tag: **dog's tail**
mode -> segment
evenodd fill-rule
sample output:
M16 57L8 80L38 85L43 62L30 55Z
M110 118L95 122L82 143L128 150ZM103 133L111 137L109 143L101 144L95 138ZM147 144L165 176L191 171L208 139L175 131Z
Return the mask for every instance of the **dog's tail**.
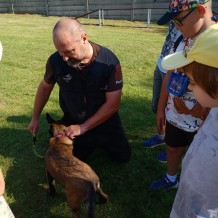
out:
M95 189L92 183L90 182L86 185L88 185L88 190L87 205L87 218L94 218L95 200L96 194L96 193Z
M100 186L100 182L98 182L97 187L96 193L97 193L99 198L98 199L98 203L101 204L106 204L109 200L108 195L104 193Z

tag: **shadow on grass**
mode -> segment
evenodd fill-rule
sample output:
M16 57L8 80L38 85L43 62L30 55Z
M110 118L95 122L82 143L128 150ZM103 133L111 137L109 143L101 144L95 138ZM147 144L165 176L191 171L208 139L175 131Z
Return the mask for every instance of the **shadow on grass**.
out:
M58 194L54 198L47 195L47 189L45 171L45 164L44 159L40 159L33 153L32 148L33 144L32 137L27 128L30 118L27 116L9 116L6 121L11 122L12 126L17 126L21 125L26 129L6 128L0 129L1 134L0 139L1 143L0 148L0 154L4 157L5 161L11 162L11 167L9 168L5 179L6 183L7 196L8 196L14 199L14 203L10 205L16 217L17 218L32 217L30 218L47 217L59 218L70 217L70 216L55 209L60 207L69 213L64 194L62 189L58 184L57 186ZM48 143L48 126L45 121L41 120L41 130L37 138L36 148L40 154L44 155L46 151L46 147Z
M88 161L91 166L96 172L100 178L102 188L109 196L110 202L106 205L96 205L96 217L129 218L135 217L137 218L146 217L165 218L169 217L169 213L175 193L175 191L162 193L150 193L147 188L152 181L165 173L166 166L158 162L155 157L158 149L146 149L142 146L142 142L151 135L155 133L155 124L154 116L150 109L150 103L144 99L140 98L124 98L122 102L120 113L126 134L132 147L132 158L128 163L120 164L110 161L102 149L97 149ZM61 186L57 184L57 196L53 198L47 196L47 190L44 159L40 159L33 154L32 149L32 138L27 129L30 120L30 116L25 115L21 116L11 116L6 118L11 125L11 128L1 128L0 143L0 154L4 157L4 161L11 161L10 168L7 172L6 183L7 196L15 199L11 207L17 218L25 218L27 217L36 218L40 217L45 218L58 218L71 217L71 214L67 206L65 196ZM48 141L48 125L45 120L45 115L43 114L40 119L41 128L37 138L36 149L41 154L45 154ZM53 111L51 115L60 113Z

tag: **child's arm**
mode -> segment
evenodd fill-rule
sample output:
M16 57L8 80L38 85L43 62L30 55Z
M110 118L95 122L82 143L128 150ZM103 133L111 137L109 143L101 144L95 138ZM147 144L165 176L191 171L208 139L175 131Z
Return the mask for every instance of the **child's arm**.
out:
M0 196L4 193L5 189L5 182L3 174L1 168L0 171Z
M156 120L157 130L158 128L158 133L164 133L165 123L165 106L166 108L169 92L168 94L167 85L171 74L172 73L168 71L166 74L162 84L160 96L158 104Z

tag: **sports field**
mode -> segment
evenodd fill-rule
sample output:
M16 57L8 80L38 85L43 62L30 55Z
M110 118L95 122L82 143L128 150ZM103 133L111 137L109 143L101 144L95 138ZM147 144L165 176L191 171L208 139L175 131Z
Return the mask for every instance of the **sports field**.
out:
M156 133L155 118L151 110L150 104L152 95L152 87L153 71L167 31L167 26L160 27L153 23L147 29L145 22L136 22L105 20L105 26L98 26L98 20L79 19L85 26L89 40L110 48L119 58L122 66L124 85L120 113L125 130L132 147L133 153L131 161L121 165L110 161L102 150L97 150L88 162L100 177L103 190L109 195L110 201L107 205L96 205L95 218L168 218L171 207L176 191L172 190L163 192L148 192L148 186L151 182L165 173L166 167L155 158L156 154L165 149L165 145L152 149L143 148L143 141ZM52 40L52 30L54 25L60 17L47 17L36 15L24 15L0 14L1 25L0 38L4 48L3 56L0 68L0 165L6 178L6 189L5 196L17 218L70 218L71 214L67 206L62 186L57 184L57 196L53 198L46 196L47 189L44 160L37 157L32 151L32 137L27 128L30 121L36 89L43 76L47 59L55 50ZM50 98L49 102L43 111L40 121L41 126L36 143L36 149L41 155L45 154L48 142L48 125L45 119L45 113L48 112L57 119L62 115L58 102L58 88L56 87Z

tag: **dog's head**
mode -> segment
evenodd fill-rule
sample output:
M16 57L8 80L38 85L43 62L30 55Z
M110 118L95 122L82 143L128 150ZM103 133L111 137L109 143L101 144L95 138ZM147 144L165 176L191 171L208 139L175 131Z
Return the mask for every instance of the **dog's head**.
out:
M66 126L61 124L56 123L52 123L51 125L50 123L50 130L53 136L54 137L58 137L56 138L63 137L65 136L65 132Z
M46 113L46 119L47 121L50 125L50 129L49 131L50 135L54 137L65 136L65 132L66 126L62 124L58 121L56 121L51 117L49 113Z
M51 136L52 136L51 141L54 142L54 140L67 144L72 144L72 139L68 138L70 137L65 136L65 132L66 126L62 124L58 121L56 121L49 115L51 114L46 113L46 118L47 122L51 125L50 126L49 132Z

